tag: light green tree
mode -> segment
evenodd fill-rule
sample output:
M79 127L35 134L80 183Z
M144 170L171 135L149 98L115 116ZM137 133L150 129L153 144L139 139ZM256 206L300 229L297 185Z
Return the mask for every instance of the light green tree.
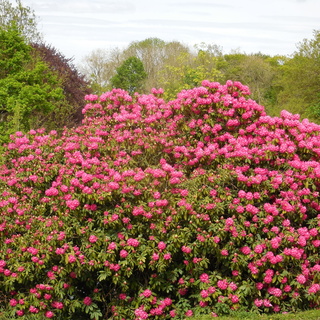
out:
M27 42L38 42L42 40L42 36L38 30L37 23L38 25L37 19L38 20L33 10L29 7L22 4L21 0L15 0L15 4L8 0L0 0L0 27L6 30L10 28L13 22L16 23L17 27L21 34L25 38Z

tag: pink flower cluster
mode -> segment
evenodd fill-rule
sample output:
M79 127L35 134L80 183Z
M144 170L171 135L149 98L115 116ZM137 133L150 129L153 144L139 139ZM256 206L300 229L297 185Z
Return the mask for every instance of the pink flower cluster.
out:
M113 319L182 318L205 312L218 316L220 306L236 311L241 305L263 311L280 312L288 308L319 307L320 239L320 139L320 126L285 111L278 117L268 117L263 107L248 98L249 89L238 82L228 81L225 85L204 80L201 87L181 91L175 100L166 102L161 98L162 90L156 88L151 95L129 94L123 90L115 89L100 96L90 95L86 97L88 104L83 108L84 119L81 127L46 133L44 129L32 130L27 134L19 132L13 134L4 154L0 172L0 240L0 282L4 299L17 316L38 315L48 317L70 318L68 306L74 306L82 317L92 317L97 310Z

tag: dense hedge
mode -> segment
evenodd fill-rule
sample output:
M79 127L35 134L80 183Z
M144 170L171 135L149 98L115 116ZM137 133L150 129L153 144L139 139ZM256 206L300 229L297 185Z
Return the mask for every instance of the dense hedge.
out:
M283 111L279 119L266 116L264 108L248 98L249 89L240 83L228 81L225 85L204 81L201 87L181 92L176 99L167 103L161 99L162 90L153 90L152 95L131 95L119 89L97 96L87 96L83 125L73 130L66 130L59 138L55 131L31 130L27 135L17 132L7 147L0 173L0 240L0 273L1 303L11 309L11 315L29 319L32 313L37 320L43 317L65 319L153 319L182 318L203 313L217 315L241 308L266 312L282 312L319 306L320 239L319 230L320 126Z

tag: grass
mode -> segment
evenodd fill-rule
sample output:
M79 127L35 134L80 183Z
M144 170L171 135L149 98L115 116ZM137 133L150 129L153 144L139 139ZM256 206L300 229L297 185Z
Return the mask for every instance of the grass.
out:
M311 310L307 311L294 313L282 314L260 315L254 313L240 312L235 312L234 314L227 316L223 316L216 318L211 317L213 316L208 316L196 317L188 318L188 320L211 320L215 319L220 320L320 320L320 310Z
M220 320L320 320L320 309L318 310L312 310L301 312L284 314L258 315L256 313L242 312L235 312L231 315L227 316L220 316L217 318L212 317L211 315L207 315L198 317L189 317L184 320L211 320L215 319ZM8 318L5 314L0 312L0 320L8 320ZM30 317L26 320L40 320L39 316L35 315ZM42 318L44 320L48 318Z

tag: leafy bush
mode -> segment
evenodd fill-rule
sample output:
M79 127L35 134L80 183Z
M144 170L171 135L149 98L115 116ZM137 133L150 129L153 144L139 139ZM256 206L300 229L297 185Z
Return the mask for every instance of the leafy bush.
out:
M18 131L7 146L1 171L0 271L1 301L10 308L11 317L75 319L156 319L177 318L207 314L226 314L233 310L245 310L265 312L283 312L319 306L320 237L319 230L320 126L283 111L278 119L267 116L263 107L248 98L249 89L238 82L228 81L225 85L204 81L203 86L179 93L176 99L167 103L161 98L162 90L153 90L151 95L129 94L119 88L99 96L89 95L84 110L83 125L75 129L66 129L60 137L55 131L33 130L25 135Z

